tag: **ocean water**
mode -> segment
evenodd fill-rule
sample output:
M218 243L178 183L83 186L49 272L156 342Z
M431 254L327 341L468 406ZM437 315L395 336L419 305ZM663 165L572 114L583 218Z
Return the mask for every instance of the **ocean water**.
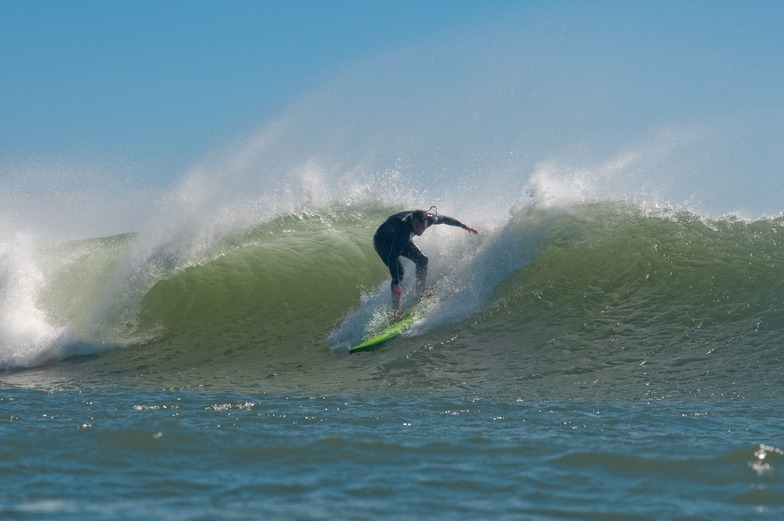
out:
M626 202L591 202L559 207L523 205L475 238L456 228L433 229L419 240L431 255L432 306L410 332L373 351L349 355L347 349L388 306L388 275L369 244L376 224L395 209L371 204L346 204L288 214L230 233L200 252L200 262L178 267L160 251L129 270L141 233L58 243L35 251L37 273L13 272L5 294L2 385L2 519L777 519L784 514L784 457L781 416L782 368L779 269L784 261L783 218L709 219L688 211L652 210Z
M169 184L157 182L124 192L125 168L86 165L67 157L19 165L2 159L0 203L0 520L423 520L784 520L784 379L782 279L784 256L782 111L775 44L778 11L759 19L758 6L570 5L524 12L351 65L251 135L206 154ZM408 332L371 351L349 355L348 349L390 313L389 275L370 244L376 227L393 212L431 206L480 230L478 237L454 227L436 226L415 240L430 258L428 310ZM413 266L406 264L405 305L411 306ZM685 20L682 33L666 28L669 19Z

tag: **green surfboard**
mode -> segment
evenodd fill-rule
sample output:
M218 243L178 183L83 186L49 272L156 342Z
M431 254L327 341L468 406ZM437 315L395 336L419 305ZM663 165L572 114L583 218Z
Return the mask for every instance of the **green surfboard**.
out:
M391 323L381 330L371 335L355 346L350 348L349 352L353 353L373 348L390 339L411 328L417 315L417 312L409 312L404 315L403 319Z

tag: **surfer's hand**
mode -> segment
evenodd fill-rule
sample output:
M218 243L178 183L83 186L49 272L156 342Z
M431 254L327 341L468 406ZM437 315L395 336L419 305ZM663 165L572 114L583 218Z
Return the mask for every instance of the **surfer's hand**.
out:
M470 233L477 234L479 233L476 229L469 226L466 226L466 230L470 232Z

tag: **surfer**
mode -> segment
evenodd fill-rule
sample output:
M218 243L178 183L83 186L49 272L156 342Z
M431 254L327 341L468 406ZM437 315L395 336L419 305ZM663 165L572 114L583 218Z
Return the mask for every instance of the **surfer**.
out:
M430 225L444 224L460 227L474 234L478 234L477 230L453 218L430 213L423 210L417 210L398 213L391 216L376 230L373 241L374 248L389 269L392 278L391 285L392 297L396 312L399 313L402 290L401 282L404 272L399 256L402 256L414 262L416 267L417 293L420 299L424 294L427 272L428 258L412 240L413 235L421 236Z

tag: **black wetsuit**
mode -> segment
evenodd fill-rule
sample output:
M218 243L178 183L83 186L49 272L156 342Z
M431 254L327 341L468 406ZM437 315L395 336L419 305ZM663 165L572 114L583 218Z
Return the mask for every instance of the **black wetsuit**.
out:
M373 240L374 248L389 269L392 279L391 283L393 287L400 283L404 275L404 270L399 257L402 256L414 262L416 266L417 286L418 292L422 293L426 281L428 258L411 239L415 234L412 223L413 211L399 213L389 217L377 230ZM445 224L468 229L464 224L454 218L427 213L428 227L437 224Z

